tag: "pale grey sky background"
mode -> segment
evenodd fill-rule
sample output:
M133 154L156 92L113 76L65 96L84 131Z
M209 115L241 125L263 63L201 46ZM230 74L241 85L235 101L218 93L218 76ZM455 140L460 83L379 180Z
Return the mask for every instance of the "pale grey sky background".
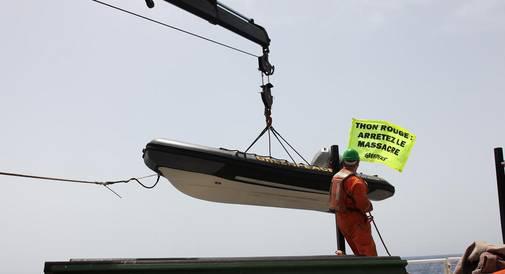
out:
M493 154L493 148L505 145L504 113L505 85L505 0L429 1L343 1L230 1L223 2L265 26L272 40L271 61L275 65L273 118L275 127L308 159L320 148L334 144L346 147L352 118L389 120L410 130L418 137L403 174L376 164L363 164L361 172L381 175L396 187L395 197L374 204L376 220L391 253L403 256L460 253L475 239L498 244L501 240ZM0 170L93 180L114 180L153 173L143 163L141 150L151 139L162 137L215 147L245 149L264 126L263 109L259 94L260 77L255 59L87 1L29 0L0 2L0 120ZM125 198L119 199L101 187L1 177L0 208L0 263L3 273L42 273L44 261L77 258L256 256L332 254L336 248L333 215L307 211L213 203L194 199L179 192L164 179L154 190L145 190L134 184L113 186ZM223 29L158 0L156 9L148 10L143 1L107 1L139 13L259 54L260 47ZM256 153L267 153L265 142L254 147ZM278 145L273 154L286 158ZM380 255L386 254L375 233Z

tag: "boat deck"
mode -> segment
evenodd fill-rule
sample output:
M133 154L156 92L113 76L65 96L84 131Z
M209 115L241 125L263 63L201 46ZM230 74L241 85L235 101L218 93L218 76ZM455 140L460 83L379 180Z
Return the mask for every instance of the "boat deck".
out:
M65 262L45 262L44 274L68 273L79 274L92 274L112 273L116 274L127 273L131 274L170 273L224 273L228 274L277 273L339 273L360 274L369 273L406 274L405 266L408 262L398 257L367 257L345 256L294 256L290 257L242 257L220 258L195 258L133 259L73 259Z

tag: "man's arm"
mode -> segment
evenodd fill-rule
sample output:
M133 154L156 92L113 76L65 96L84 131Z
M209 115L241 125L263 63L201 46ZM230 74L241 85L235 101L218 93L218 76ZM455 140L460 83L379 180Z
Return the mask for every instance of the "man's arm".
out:
M367 212L372 211L373 208L371 203L367 195L368 189L365 182L360 178L353 176L353 178L348 178L352 180L352 185L350 189L350 194L353 198L355 203L356 208L363 212L363 213Z

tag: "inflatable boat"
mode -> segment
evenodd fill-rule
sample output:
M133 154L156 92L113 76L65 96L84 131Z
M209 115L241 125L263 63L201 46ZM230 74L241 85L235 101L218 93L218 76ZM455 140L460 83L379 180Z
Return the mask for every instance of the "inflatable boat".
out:
M328 212L328 201L329 189L333 171L327 167L328 154L323 151L317 154L311 165L289 162L285 160L222 148L215 148L162 139L155 139L147 144L143 152L144 162L149 168L165 177L175 188L184 193L195 198L215 202L300 209ZM377 176L358 174L368 182L369 190L368 196L373 201L383 200L392 196L395 190L393 186L383 179Z

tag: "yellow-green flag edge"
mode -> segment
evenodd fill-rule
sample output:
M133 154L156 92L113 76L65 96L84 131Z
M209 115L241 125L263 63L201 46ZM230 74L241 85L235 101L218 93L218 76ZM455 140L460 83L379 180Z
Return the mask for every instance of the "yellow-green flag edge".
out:
M401 172L406 164L412 148L416 140L416 135L399 126L383 120L363 120L353 118L348 147L356 149L359 152L361 161L382 163Z

